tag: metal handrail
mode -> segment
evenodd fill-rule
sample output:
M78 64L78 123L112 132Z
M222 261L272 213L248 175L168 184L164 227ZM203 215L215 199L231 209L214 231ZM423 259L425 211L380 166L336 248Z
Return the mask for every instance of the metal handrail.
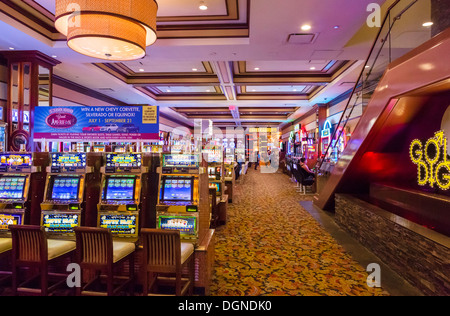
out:
M388 9L382 24L380 28L369 52L368 56L357 80L353 88L348 101L341 117L337 125L339 127L343 121L345 113L350 105L352 98L355 95L356 91L360 85L360 82L363 76L371 56L374 51L383 30L387 22L390 17L391 11L403 0L396 0ZM405 12L413 5L419 0L414 0L394 18L394 23L390 25L386 36L383 40L383 44L378 52L377 56L374 61L374 62L370 68L369 73L370 74L378 58L382 48L387 38L390 34L393 27L395 23L401 16ZM344 131L346 126L355 106L355 103L352 107L343 127L339 132L339 139ZM325 152L322 156L327 157L329 151L332 146L331 141L330 144L327 148ZM326 159L321 159L320 164L317 169L317 171L320 171L325 160ZM333 134L331 139L335 139L339 128L336 128Z

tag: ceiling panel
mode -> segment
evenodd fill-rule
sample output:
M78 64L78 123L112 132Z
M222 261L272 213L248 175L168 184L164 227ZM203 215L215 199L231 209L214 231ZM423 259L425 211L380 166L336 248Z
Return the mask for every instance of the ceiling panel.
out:
M199 9L200 0L196 1L178 0L157 0L158 6L158 17L181 16L201 16L216 15L220 15L227 16L227 4L225 0L209 0L203 1L208 5L208 9L203 11Z

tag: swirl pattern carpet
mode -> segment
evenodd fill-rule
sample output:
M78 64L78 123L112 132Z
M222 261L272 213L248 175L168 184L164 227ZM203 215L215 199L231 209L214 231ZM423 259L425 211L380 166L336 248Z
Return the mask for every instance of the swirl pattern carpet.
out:
M211 288L211 295L216 296L382 296L389 295L383 288L372 288L367 285L368 274L331 236L299 203L301 200L312 199L311 195L303 195L295 191L294 185L287 176L281 173L264 174L251 168L245 177L244 183L236 185L234 203L228 205L227 223L216 230L216 252L215 271Z

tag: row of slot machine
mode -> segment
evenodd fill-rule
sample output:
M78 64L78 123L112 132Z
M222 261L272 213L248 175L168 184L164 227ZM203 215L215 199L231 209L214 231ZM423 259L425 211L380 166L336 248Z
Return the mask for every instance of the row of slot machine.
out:
M51 239L75 239L74 228L78 226L96 226L110 229L115 239L137 242L139 237L139 228L143 227L179 230L183 240L198 243L199 233L199 214L201 198L200 184L206 171L202 166L197 155L169 154L162 154L159 168L151 169L147 155L140 153L104 153L100 154L80 153L49 153L48 166L34 164L36 154L28 153L0 153L0 236L9 236L8 225L30 224L43 226ZM150 218L150 225L141 225L140 221L143 217ZM101 161L100 167L91 161Z

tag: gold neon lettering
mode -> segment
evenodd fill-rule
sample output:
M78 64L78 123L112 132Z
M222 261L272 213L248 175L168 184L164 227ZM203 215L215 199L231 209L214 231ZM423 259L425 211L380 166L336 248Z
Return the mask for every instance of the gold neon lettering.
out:
M444 131L437 131L433 137L427 140L424 146L420 140L416 139L411 142L409 153L412 162L417 165L417 182L420 186L424 186L428 184L432 187L436 184L442 190L446 190L450 189L450 162L447 161L447 139L444 135ZM434 149L430 146L434 146L435 151L431 150Z

